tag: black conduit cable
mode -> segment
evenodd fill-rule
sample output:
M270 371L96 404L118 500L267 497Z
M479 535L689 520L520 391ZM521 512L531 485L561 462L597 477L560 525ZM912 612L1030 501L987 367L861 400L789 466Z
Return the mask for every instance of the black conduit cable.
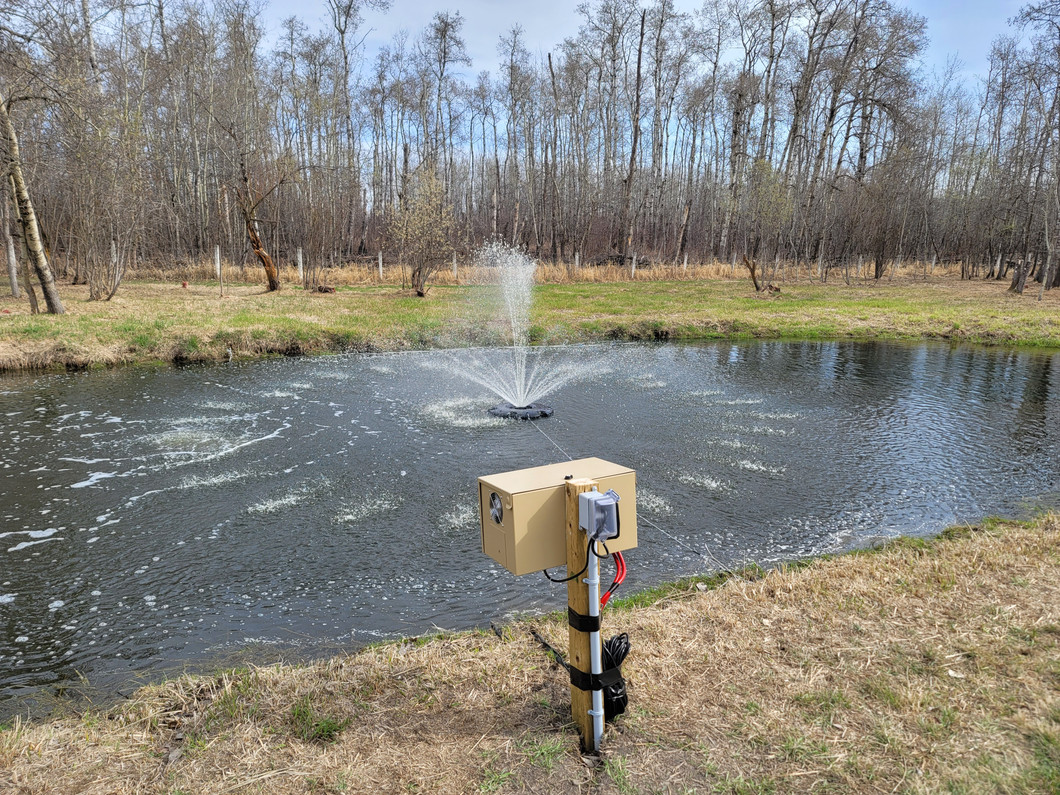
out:
M609 722L625 711L629 701L624 678L620 675L618 681L603 688L603 694L605 721ZM602 658L604 670L619 668L630 651L630 643L628 634L623 632L610 638L602 644Z
M590 556L590 551L596 552L593 549L593 542L591 539L588 543L586 553L586 562L582 569L578 572L565 578L554 578L549 575L547 569L542 570L547 579L554 583L563 583L574 579L586 572L589 564Z
M538 643L543 646L545 650L551 654L555 660L569 672L570 670L570 664L565 661L563 654L551 645L543 636L538 633L536 629L531 628L531 634Z

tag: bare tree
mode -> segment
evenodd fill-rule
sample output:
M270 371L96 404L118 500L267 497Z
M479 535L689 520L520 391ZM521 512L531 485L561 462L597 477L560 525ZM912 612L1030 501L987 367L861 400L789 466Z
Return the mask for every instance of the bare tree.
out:
M0 131L6 147L6 171L10 176L17 208L17 218L20 224L28 258L42 289L48 313L53 314L63 314L65 309L57 289L55 281L41 237L37 214L24 176L18 137L10 113L13 100L0 88Z

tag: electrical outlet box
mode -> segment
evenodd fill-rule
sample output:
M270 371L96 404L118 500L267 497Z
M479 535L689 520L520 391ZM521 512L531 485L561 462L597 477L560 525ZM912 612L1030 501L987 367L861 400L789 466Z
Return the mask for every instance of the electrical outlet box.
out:
M579 514L579 528L586 532L587 536L601 542L607 542L612 539L616 539L620 534L620 523L618 513L618 503L621 497L611 489L605 493L598 490L578 494Z
M636 496L635 470L597 458L586 458L574 461L483 476L478 479L482 546L483 552L517 576L566 565L566 478L589 478L597 481L600 493L613 489L621 498L616 504L621 530L620 537L608 540L609 551L622 551L637 547Z

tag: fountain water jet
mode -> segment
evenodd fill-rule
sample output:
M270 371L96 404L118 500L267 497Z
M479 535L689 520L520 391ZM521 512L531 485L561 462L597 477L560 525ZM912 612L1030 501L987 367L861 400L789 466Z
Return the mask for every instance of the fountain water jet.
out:
M487 275L489 286L495 288L487 293L489 301L485 314L503 325L510 334L510 347L498 349L475 349L461 352L461 374L492 392L502 401L488 410L494 416L517 419L536 419L553 415L553 408L539 401L574 378L578 372L572 363L559 361L554 349L530 346L530 312L536 263L520 250L495 241L480 249L475 258L479 271Z

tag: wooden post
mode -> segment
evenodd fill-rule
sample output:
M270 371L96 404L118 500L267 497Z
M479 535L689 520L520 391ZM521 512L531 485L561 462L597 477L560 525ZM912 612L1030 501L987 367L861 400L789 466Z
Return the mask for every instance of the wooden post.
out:
M631 273L631 279L634 279L636 271L637 265L637 255L635 252L632 254Z
M588 477L566 481L566 508L567 576L569 577L582 570L586 563L588 537L578 527L578 495L591 490L598 483ZM582 750L592 752L594 743L593 718L590 712L592 705L592 691L584 691L571 684L571 697L572 717L580 733ZM590 635L569 627L569 664L586 673L591 672ZM569 608L582 615L589 615L589 589L584 580L586 572L567 582ZM598 560L593 556L590 565L598 565Z
M452 274L454 282L458 281L457 280L457 256L455 251L452 256Z
M220 246L215 244L214 261L215 267L215 271L216 275L219 280L221 279L221 269Z
M575 270L581 269L580 268L580 252L575 251Z
M297 266L299 282L304 285L305 281L304 278L303 255L303 251L302 247L297 247L296 254Z
M378 253L378 270L379 280L382 281L383 279L383 254L381 250Z
M683 267L683 271L687 271L688 263L688 254L686 253L684 254Z

